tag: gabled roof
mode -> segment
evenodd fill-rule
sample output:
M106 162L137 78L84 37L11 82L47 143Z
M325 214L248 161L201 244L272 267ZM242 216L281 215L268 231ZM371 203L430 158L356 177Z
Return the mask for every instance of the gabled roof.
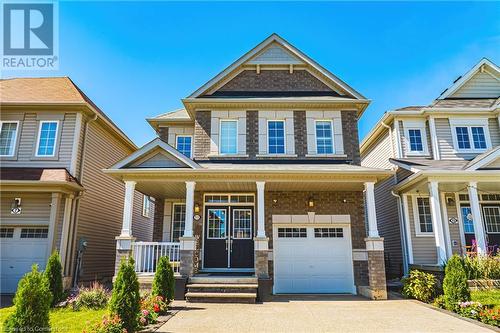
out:
M500 80L500 68L495 64L486 58L484 58L464 75L460 77L448 88L437 98L439 99L443 99L451 97L456 92L474 77L475 74L479 72L485 72L493 76L496 80ZM498 97L497 95L493 97Z
M185 156L177 150L159 138L156 138L145 145L114 165L108 169L120 169L125 168L135 162L148 155L155 150L158 149L167 155L168 157L182 165L184 165L186 168L197 169L201 167L198 164L189 158Z
M317 63L277 34L274 33L241 57L205 84L190 95L187 99L197 98L201 96L206 92L223 80L232 73L239 67L246 63L251 64L257 64L262 63L263 59L257 59L266 48L278 46L284 50L284 53L291 59L285 59L290 63L303 63L310 66L337 86L339 87L350 95L345 97L351 97L356 99L365 100L365 97L344 82L336 76Z
M175 124L179 123L184 124L192 124L194 121L189 114L185 108L179 109L167 112L151 118L146 119L149 124L155 129L158 129L159 124Z
M477 170L482 168L486 166L492 162L500 158L500 146L498 146L484 153L477 156L466 165L465 169L468 170Z

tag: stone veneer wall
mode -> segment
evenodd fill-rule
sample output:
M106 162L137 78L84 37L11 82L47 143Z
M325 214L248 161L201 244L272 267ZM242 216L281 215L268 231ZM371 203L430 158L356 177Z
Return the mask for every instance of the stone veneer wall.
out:
M206 159L210 153L211 139L210 137L211 133L211 111L197 111L195 117L194 142L193 148L194 148L193 154L194 160L201 159Z
M163 199L155 199L154 211L153 226L153 232L152 241L157 242L161 242L163 237L163 224L164 212L165 200Z
M294 111L294 126L295 148L295 152L298 158L304 158L308 151L307 142L307 134L306 115L306 111Z

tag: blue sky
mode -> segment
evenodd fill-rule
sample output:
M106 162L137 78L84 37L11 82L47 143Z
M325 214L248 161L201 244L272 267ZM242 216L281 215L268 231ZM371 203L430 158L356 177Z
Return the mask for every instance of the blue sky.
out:
M141 145L154 138L154 132L144 119L181 107L180 99L188 95L269 35L276 32L373 101L358 124L362 139L386 110L404 106L429 103L457 78L485 56L500 65L500 2L480 2L406 3L320 2L316 3L288 2L219 3L125 2L61 2L59 6L60 54L60 70L50 72L3 72L1 77L30 76L70 76L88 96L108 114L136 144Z

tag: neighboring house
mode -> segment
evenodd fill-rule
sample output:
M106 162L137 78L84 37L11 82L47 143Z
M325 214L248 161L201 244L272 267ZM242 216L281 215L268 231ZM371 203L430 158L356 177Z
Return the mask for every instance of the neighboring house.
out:
M378 227L385 240L386 264L391 275L400 275L407 271L409 265L427 266L431 269L441 264L454 253L479 252L497 252L500 241L500 139L499 121L500 71L498 66L484 58L467 73L458 79L429 106L411 106L387 112L361 143L361 166L389 168L396 170L395 176L376 185Z
M123 184L104 175L102 169L118 161L137 149L134 143L100 110L88 98L68 77L54 78L20 78L0 80L0 173L1 199L0 222L1 264L1 293L15 293L18 280L36 262L43 270L47 259L53 250L59 250L62 260L66 287L70 285L73 280L80 245L85 239L87 246L82 257L79 272L79 281L93 281L112 277L114 272L115 248L115 237L121 227L124 192ZM147 201L143 217L143 196L137 192L133 208L134 233L138 239L151 240L153 206Z
M382 241L377 234L373 189L376 182L391 175L392 171L360 167L358 132L358 119L369 104L366 98L277 35L273 34L182 101L185 108L147 119L160 136L104 172L124 182L127 189L122 232L118 240L118 258L129 255L133 249L138 272L152 273L159 255L168 254L181 276L189 280L187 297L190 301L219 297L230 288L207 294L206 290L215 291L213 283L228 283L228 279L212 276L218 273L248 273L249 279L230 280L232 286L238 281L258 282L261 298L270 293L360 293L376 298L386 298ZM154 243L135 243L128 202L132 201L134 189L156 198ZM364 192L366 187L367 219L364 214ZM203 280L197 273L203 273L214 279Z

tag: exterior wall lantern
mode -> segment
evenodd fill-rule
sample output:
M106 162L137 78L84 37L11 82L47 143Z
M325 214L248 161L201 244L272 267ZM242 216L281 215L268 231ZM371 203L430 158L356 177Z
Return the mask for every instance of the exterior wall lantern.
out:
M198 203L195 203L194 210L195 213L199 213L200 211L200 207Z
M308 207L313 208L314 206L314 200L311 196L308 200Z
M21 214L22 209L21 204L21 198L14 198L11 205L11 214L17 215Z

